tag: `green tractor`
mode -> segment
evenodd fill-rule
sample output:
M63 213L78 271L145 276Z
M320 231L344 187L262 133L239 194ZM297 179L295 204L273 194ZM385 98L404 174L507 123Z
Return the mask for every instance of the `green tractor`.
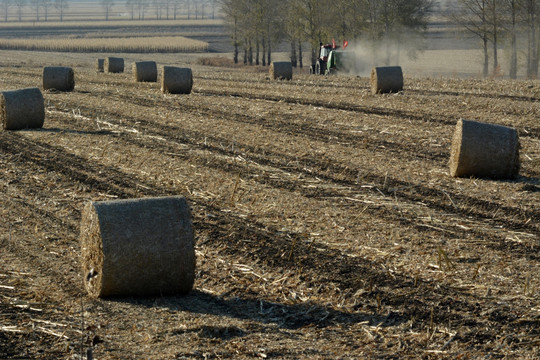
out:
M341 51L338 47L333 40L332 44L328 44L324 45L320 42L320 47L319 56L316 62L310 68L310 74L325 75L335 74L339 72L357 74L362 70L355 53L352 51L344 51L349 42L345 41Z

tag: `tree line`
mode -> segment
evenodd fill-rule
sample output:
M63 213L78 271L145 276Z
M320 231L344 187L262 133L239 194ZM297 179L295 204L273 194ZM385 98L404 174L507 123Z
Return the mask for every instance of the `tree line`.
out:
M413 34L425 31L429 14L434 4L434 0L220 0L223 14L228 25L234 46L234 61L238 64L240 52L244 51L244 63L268 65L271 63L272 52L275 45L285 41L291 45L291 60L294 66L303 66L302 60L305 44L309 46L311 65L317 60L320 43L329 43L333 38L340 42L344 40L352 42L359 39L369 40L371 44L385 45L387 49L384 61L390 62L391 46L399 46L407 41Z
M101 9L104 20L109 20L112 14L112 10L114 6L123 6L131 20L141 20L150 19L167 20L172 19L176 20L181 14L189 19L216 18L218 0L95 0L95 6ZM5 23L9 20L10 16L14 16L20 23L24 20L26 15L31 14L32 20L37 22L50 21L52 16L55 16L55 20L64 21L70 7L76 1L66 0L0 0L0 7ZM88 5L89 2L84 2Z
M520 48L524 49L523 53L525 57L526 77L538 79L540 51L540 0L450 0L448 16L451 20L464 27L470 33L477 37L482 44L483 56L483 74L486 78L490 73L490 51L492 62L492 73L496 75L501 72L499 58L499 50L502 45L509 50L509 66L508 73L511 78L516 79L518 70L518 59L520 52Z
M218 0L126 0L126 7L128 8L130 16L132 20L143 20L150 17L160 20L177 19L180 12L183 12L188 19L202 19L209 18L214 19L216 16ZM102 3L115 1L113 0L101 0Z
M429 17L436 6L445 6L446 11L438 13L454 24L477 38L484 54L483 73L485 77L502 73L499 50L503 45L509 55L509 66L508 73L511 78L517 77L520 56L525 58L526 76L530 78L538 78L540 55L540 0L331 0L220 0L223 14L228 26L234 46L234 61L238 64L241 51L245 64L270 65L273 47L280 43L286 42L291 44L291 60L294 66L302 66L304 46L309 46L311 66L317 58L320 43L327 43L334 39L354 41L367 40L371 46L385 49L382 61L388 65L392 53L399 57L400 51L414 51L416 47L406 44L417 34L421 35L427 28Z

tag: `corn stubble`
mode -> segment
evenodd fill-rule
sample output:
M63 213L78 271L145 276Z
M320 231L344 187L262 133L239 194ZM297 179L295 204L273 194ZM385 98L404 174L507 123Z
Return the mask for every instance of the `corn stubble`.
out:
M0 49L7 50L57 51L60 52L121 52L144 53L152 53L156 52L165 53L199 52L208 50L208 43L179 36L156 36L154 37L121 37L113 38L109 37L97 38L52 38L12 39L0 39Z

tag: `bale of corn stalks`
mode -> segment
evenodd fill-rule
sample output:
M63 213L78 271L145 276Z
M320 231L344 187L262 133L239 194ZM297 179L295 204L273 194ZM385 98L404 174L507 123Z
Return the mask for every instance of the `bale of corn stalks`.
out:
M142 61L133 63L132 70L134 77L136 82L157 82L157 66L155 61Z
M190 94L192 89L193 84L193 80L192 71L190 68L184 68L169 66L162 66L161 86L161 90L163 93L180 94Z
M39 88L26 88L23 89L0 92L0 121L4 130L15 130L29 128L42 128L45 117L44 98Z
M88 202L83 209L80 230L80 239L83 271L85 287L90 295L94 297L125 296L143 296L185 294L192 290L195 273L195 263L194 240L189 207L184 197L174 197L164 197L95 202Z
M96 70L99 72L104 72L104 59L102 58L98 58L96 61Z
M60 91L72 91L75 85L74 74L72 67L48 66L43 69L43 90L54 89Z
M384 67L373 67L372 69L370 81L371 83L371 90L372 94L387 93L391 93L398 92L403 90L403 74L401 66L386 66Z
M270 77L275 80L277 79L284 80L292 80L293 72L292 63L287 61L283 61L281 62L272 62L269 69Z
M449 159L450 175L454 177L465 177L470 176L496 178L513 178L518 175L520 166L519 153L519 141L516 129L504 126L484 123L468 120L459 120L455 129L452 142L450 160Z
M120 73L124 72L124 60L123 58L113 57L106 57L104 60L104 68L105 72L110 73Z

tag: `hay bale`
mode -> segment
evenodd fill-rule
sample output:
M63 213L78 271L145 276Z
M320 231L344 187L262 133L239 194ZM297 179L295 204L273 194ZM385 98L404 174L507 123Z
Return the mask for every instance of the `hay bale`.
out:
M120 73L124 72L124 60L123 58L111 57L106 57L104 61L104 68L105 72L110 73Z
M514 178L519 172L520 165L519 156L519 141L516 129L504 126L477 122L468 120L459 120L454 133L452 143L451 154L449 164L451 177L459 177L474 176L479 177L502 178Z
M184 68L168 66L163 66L162 69L161 86L161 90L163 93L180 94L190 94L192 89L193 84L193 80L192 71L190 68Z
M96 61L96 70L99 72L104 72L104 59L102 58L98 58Z
M13 130L29 128L42 128L45 117L44 98L39 88L26 88L22 89L9 91L4 91L0 93L0 119L3 130Z
M387 66L385 67L373 67L371 74L371 88L372 94L387 93L391 93L398 92L403 90L403 74L401 66Z
M142 61L140 62L135 62L132 67L132 71L134 75L135 82L157 82L157 66L155 61Z
M75 84L73 68L69 67L49 66L43 69L43 90L54 89L60 91L73 91Z
M292 63L290 62L284 61L282 62L272 62L269 69L270 77L275 80L277 79L286 80L292 80L293 72Z
M89 202L84 208L82 214L80 238L82 257L82 263L85 286L90 295L96 297L121 296L143 296L185 294L192 290L195 274L195 261L194 242L189 207L184 197L170 197L150 198L96 202Z

